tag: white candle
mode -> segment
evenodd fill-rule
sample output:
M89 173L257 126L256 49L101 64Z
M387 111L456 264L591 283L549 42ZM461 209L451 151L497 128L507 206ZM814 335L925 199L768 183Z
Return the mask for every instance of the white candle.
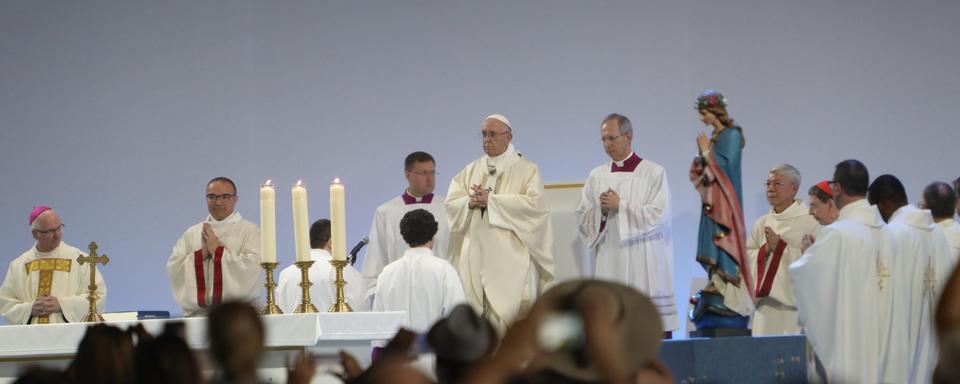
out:
M277 263L276 252L276 220L275 197L275 189L271 180L267 180L265 184L261 186L260 193L260 219L261 241L261 263Z
M345 227L345 188L338 177L330 185L331 240L332 259L342 261L346 260Z
M310 250L307 194L307 190L300 179L292 189L292 197L296 258L297 262L311 261Z

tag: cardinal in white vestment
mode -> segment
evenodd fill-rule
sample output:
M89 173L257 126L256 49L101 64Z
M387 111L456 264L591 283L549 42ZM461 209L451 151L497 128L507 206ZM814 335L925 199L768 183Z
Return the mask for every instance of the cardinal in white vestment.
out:
M310 255L313 262L308 271L309 279L312 284L309 289L311 302L321 311L325 311L336 302L336 269L329 263L332 259L330 238L331 234L331 222L326 219L321 219L314 222L310 228L309 233L311 248ZM302 278L302 271L295 265L291 265L280 271L277 287L277 304L284 313L292 313L302 301L302 289L300 285ZM354 312L369 311L366 288L359 272L351 265L346 265L343 270L343 277L346 284L343 289L346 302Z
M90 268L88 264L80 265L76 258L88 255L62 241L62 232L63 226L57 213L48 206L42 205L35 208L28 217L32 234L36 242L34 246L12 261L9 266L0 290L0 313L12 324L49 324L82 321L89 310L88 296L90 280ZM103 309L106 296L106 286L98 270L95 277L98 299L96 304L99 311Z
M406 311L408 318L405 326L418 333L424 333L429 330L433 323L447 315L455 306L465 302L462 284L456 271L449 262L434 255L432 251L434 237L438 229L438 224L431 213L423 209L416 209L405 214L400 222L402 235L410 247L401 258L385 267L379 276L373 304L373 311Z
M553 280L552 232L547 210L541 201L543 187L538 168L534 163L524 158L512 145L512 127L503 115L492 115L484 119L481 134L485 155L469 164L452 179L445 204L451 233L448 258L460 274L468 302L495 326L501 335L521 311L528 309L546 283Z
M837 165L831 187L840 211L838 220L822 229L811 247L789 267L789 273L794 289L800 323L803 327L829 382L852 383L877 383L880 379L881 337L887 334L880 321L882 289L890 285L888 269L881 261L892 259L893 241L877 209L869 204L865 199L869 178L866 167L857 160L847 160Z
M408 182L408 188L400 195L379 206L376 210L369 234L369 244L363 262L362 271L368 295L373 295L378 275L386 265L400 258L409 247L400 234L400 221L404 214L415 209L425 209L434 216L439 225L439 229L434 241L434 254L443 259L447 249L449 234L443 196L434 194L437 173L434 159L429 153L417 151L407 156L405 160L405 176Z
M937 357L937 342L933 327L935 303L956 261L946 237L934 221L931 212L908 204L905 188L897 178L891 175L882 175L871 184L868 197L869 201L877 206L896 242L897 248L896 257L891 268L894 294L891 324L890 346L885 357L884 382L909 382L913 383L930 382Z
M779 164L769 171L765 187L767 200L771 206L770 211L754 222L747 239L747 260L757 292L755 310L751 319L752 335L773 335L796 334L801 333L792 286L787 275L787 267L800 257L804 237L816 235L821 228L802 201L796 198L801 180L800 172L794 167L788 164Z
M238 198L235 183L224 177L218 177L207 183L206 196L209 214L203 221L188 228L177 242L167 264L167 271L174 297L186 317L202 314L210 306L229 300L252 302L257 300L263 285L262 269L260 265L260 232L256 225L243 219L234 209Z
M612 161L594 168L587 178L577 212L579 234L595 261L595 278L629 285L650 297L660 313L664 332L668 335L679 328L679 324L672 281L673 261L671 231L670 194L665 168L649 159L642 159L632 151L633 128L629 119L619 114L610 114L603 120L600 132L604 150Z

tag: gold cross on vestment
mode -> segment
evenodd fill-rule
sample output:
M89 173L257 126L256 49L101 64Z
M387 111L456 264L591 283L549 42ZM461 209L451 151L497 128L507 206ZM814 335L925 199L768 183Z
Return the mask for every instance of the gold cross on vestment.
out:
M96 311L96 301L100 298L97 294L96 275L96 265L101 264L106 265L109 261L109 257L106 255L97 256L97 251L98 247L95 242L91 242L88 247L90 254L86 257L81 254L76 260L81 265L89 262L90 268L90 279L88 287L89 291L88 297L89 305L89 312L83 320L85 322L102 322L104 318Z
M880 261L878 259L877 264L877 268L878 286L880 291L883 291L886 279L890 277L889 271L885 265Z
M928 265L925 271L924 276L924 295L927 296L931 303L932 309L935 304L935 298L934 292L936 288L936 274L935 270L932 265Z

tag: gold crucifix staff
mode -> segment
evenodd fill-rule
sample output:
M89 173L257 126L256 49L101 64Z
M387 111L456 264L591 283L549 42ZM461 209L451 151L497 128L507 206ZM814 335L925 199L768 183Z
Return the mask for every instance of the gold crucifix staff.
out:
M85 263L90 263L90 281L88 286L89 292L88 296L89 308L89 313L84 317L83 322L104 322L103 318L97 311L96 302L99 298L97 293L96 276L96 264L102 264L106 265L109 261L108 255L97 256L97 251L98 247L95 242L91 242L88 247L89 251L89 256L84 257L83 254L77 257L78 264L82 265Z

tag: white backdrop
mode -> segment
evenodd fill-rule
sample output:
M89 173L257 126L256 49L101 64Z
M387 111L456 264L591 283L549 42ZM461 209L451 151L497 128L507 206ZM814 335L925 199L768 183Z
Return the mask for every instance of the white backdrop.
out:
M66 225L64 240L80 248L95 239L112 260L103 270L109 286L108 310L163 309L178 312L166 280L165 262L180 233L205 216L204 183L213 176L230 176L240 185L238 211L258 223L257 186L269 177L286 187L302 177L310 187L311 218L328 216L326 184L339 175L347 185L348 238L351 244L366 234L375 206L403 191L402 157L414 150L430 151L439 161L438 191L445 193L450 177L482 151L477 135L483 115L502 112L513 121L516 147L540 165L545 182L579 181L606 158L598 141L599 119L613 111L633 119L638 153L667 167L674 199L675 283L679 305L684 303L691 277L703 275L693 256L699 202L685 178L697 133L703 130L691 106L702 89L718 88L729 97L731 114L745 129L744 198L748 222L766 210L760 182L773 164L789 161L804 173L804 191L813 181L830 177L834 163L850 157L863 160L874 176L890 172L902 178L914 201L926 182L956 178L960 173L950 162L959 135L955 131L960 55L959 1L547 1L164 1L1 1L0 8L0 264L5 265L33 244L25 220L32 206L43 203L57 207ZM285 190L278 202L280 262L293 262L290 203Z

